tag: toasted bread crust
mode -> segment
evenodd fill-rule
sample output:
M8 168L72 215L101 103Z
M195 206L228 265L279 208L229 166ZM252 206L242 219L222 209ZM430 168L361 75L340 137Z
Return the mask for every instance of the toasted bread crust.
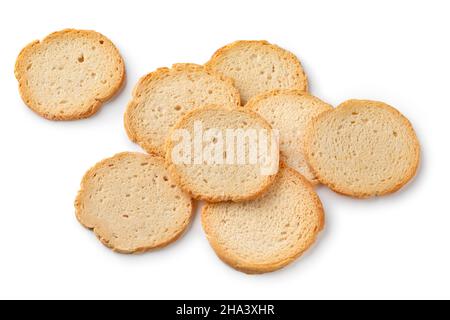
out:
M107 247L118 253L126 254L141 253L162 248L174 242L182 236L187 229L194 215L195 209L195 203L191 198L191 209L185 225L180 225L178 230L172 237L161 242L156 245L137 247L130 250L121 248L113 245L109 238L102 237L98 231L98 226L87 222L84 218L83 198L87 190L85 188L91 178L95 176L97 171L102 168L122 159L132 156L143 157L159 162L162 166L166 166L163 158L157 156L147 155L135 152L122 152L114 155L114 156L104 159L97 163L86 172L81 181L79 190L74 203L76 217L80 224L81 224L86 228L92 230L98 239Z
M260 274L277 271L290 264L296 260L314 244L320 232L324 229L325 223L325 218L323 206L311 183L298 172L288 167L283 163L281 163L280 169L288 171L301 181L302 186L308 189L310 196L312 197L316 207L314 212L317 214L318 220L317 230L309 237L303 248L298 248L288 256L282 259L272 259L264 263L253 263L240 258L229 251L225 244L219 242L215 239L214 234L207 220L208 215L212 214L215 204L206 204L202 209L201 216L202 226L208 241L218 257L225 263L237 270L249 274Z
M416 175L420 162L420 145L414 130L409 120L396 109L385 103L377 101L352 99L344 102L333 110L327 111L319 115L311 121L305 137L305 153L307 161L311 169L318 178L320 182L339 194L361 199L377 196L387 195L395 192L399 190L405 185ZM341 183L337 183L326 178L323 173L318 167L317 163L311 153L312 144L314 139L314 134L319 123L328 117L332 117L338 112L351 108L363 108L366 106L377 107L389 112L395 118L399 119L408 132L409 139L413 142L412 166L410 166L408 172L393 186L382 191L374 192L369 190L362 192L358 192Z
M22 49L17 58L14 72L19 84L19 91L22 99L30 109L39 115L49 120L76 120L90 117L97 112L103 103L111 99L121 88L125 80L125 66L122 58L118 50L108 38L98 32L87 30L64 29L50 34L41 41L37 40L32 42ZM33 93L27 86L28 81L26 59L36 53L40 46L44 45L62 38L74 39L81 36L96 41L101 38L102 43L109 46L111 51L114 55L119 75L119 79L110 89L97 96L93 95L89 102L87 107L79 107L76 111L68 113L52 113L44 110L34 98Z
M149 153L165 157L165 151L141 135L137 131L134 125L134 113L138 105L138 103L141 93L153 83L157 82L163 79L171 73L181 73L204 72L229 86L229 89L233 96L235 107L240 106L240 98L238 90L234 86L234 82L230 79L210 70L206 70L203 66L191 63L178 63L169 68L165 67L159 68L155 71L148 74L140 78L133 90L132 98L128 105L124 115L124 127L129 138L132 142L136 143Z
M296 73L297 77L296 84L289 89L297 89L301 91L308 91L309 89L307 76L303 68L301 63L297 57L292 53L274 44L272 44L265 40L238 40L224 46L218 49L212 56L209 61L205 63L205 67L209 70L217 71L216 66L222 58L224 56L230 51L233 50L242 45L255 46L267 46L276 52L279 56L295 65ZM278 88L271 88L267 90L270 91Z
M172 139L168 139L166 143L166 153L165 157L167 166L173 177L182 190L189 194L193 198L197 200L203 200L209 202L218 202L227 201L240 202L255 199L267 191L267 190L273 183L275 181L276 175L268 175L262 185L258 189L246 194L242 194L238 196L220 195L212 196L200 193L194 189L196 188L184 180L178 171L172 160L171 150L173 149L173 144ZM210 105L201 108L195 109L187 113L171 131L181 128L183 128L190 119L198 114L206 110L223 110L224 107L214 105ZM256 113L250 110L243 109L239 109L239 111L249 115L253 118L263 123L267 130L271 130L270 124ZM225 181L226 177L224 177Z

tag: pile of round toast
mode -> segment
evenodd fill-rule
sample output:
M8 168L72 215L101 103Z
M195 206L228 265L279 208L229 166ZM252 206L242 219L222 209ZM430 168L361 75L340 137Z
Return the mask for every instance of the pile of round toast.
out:
M418 168L420 152L418 140L411 124L399 111L385 103L367 100L348 100L334 107L309 93L307 77L299 59L291 52L264 41L237 41L218 49L204 65L181 63L155 70L142 77L136 85L124 114L125 131L131 140L141 146L145 153L123 152L96 163L82 178L80 190L75 200L76 216L80 223L93 231L103 244L120 253L135 253L163 247L178 239L187 229L193 217L196 205L202 205L201 220L206 237L219 258L236 269L248 273L263 273L277 270L291 263L312 246L324 226L324 210L314 187L322 184L343 195L360 198L385 195L397 191L413 178ZM44 40L32 42L22 50L16 61L15 72L22 100L36 113L50 120L74 120L91 116L109 99L119 91L125 78L124 62L118 50L108 38L94 31L68 29L50 34ZM279 132L276 170L269 173L263 171L261 163L241 163L235 162L210 163L203 158L197 163L175 161L177 135L181 132L195 135L199 123L206 129L213 129L224 134L229 130L262 130Z

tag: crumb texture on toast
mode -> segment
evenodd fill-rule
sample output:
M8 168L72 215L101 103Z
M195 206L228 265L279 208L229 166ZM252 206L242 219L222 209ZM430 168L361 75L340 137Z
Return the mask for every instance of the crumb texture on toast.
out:
M387 194L397 191L414 176L418 167L420 155L419 143L413 128L409 121L393 107L381 102L365 100L350 100L343 103L333 110L322 113L311 122L305 142L305 151L309 165L320 181L335 191L347 195L362 198Z
M163 158L139 153L123 152L98 163L86 173L82 180L80 190L75 201L76 215L80 223L86 227L93 230L102 243L120 253L134 253L162 247L176 240L188 226L193 214L193 204L191 198L178 187L170 176L165 166Z
M231 80L207 70L202 66L194 64L176 64L169 68L161 68L141 78L134 90L132 99L125 114L125 126L127 133L131 140L137 143L148 152L164 156L165 152L165 143L171 129L183 115L196 108L211 104L225 105L238 107L240 103L239 93Z
M205 205L202 212L202 225L210 244L218 256L226 263L238 270L249 274L271 272L279 269L291 263L309 248L315 241L318 234L324 227L324 214L321 202L311 185L306 179L294 170L284 167L280 171L275 182L263 196L255 200L239 203L225 202Z
M15 75L19 83L19 90L24 103L38 114L50 120L71 120L85 118L97 112L101 105L115 94L121 87L125 77L125 68L123 60L118 50L110 40L101 34L94 31L67 29L51 34L41 41L35 41L26 46L17 57L15 68Z
M279 89L298 89L304 91L308 91L308 84L306 75L298 58L290 52L266 41L236 41L219 49L206 64L207 68L218 72L234 80L236 87L240 90L242 104L245 104L253 97L264 92Z
M243 145L244 162L238 162L237 137L233 140L227 140L227 130L232 130L234 134L238 129L245 132L249 129L258 133L265 130L269 135L272 127L258 114L248 110L215 106L207 106L188 113L174 128L172 135L168 140L166 158L173 176L181 187L195 198L212 202L223 201L241 201L257 197L273 183L276 173L264 174L259 161L253 164L250 160L250 148L255 148L255 145L250 145L250 140L246 139ZM203 132L213 129L214 135L201 141L203 147L201 163L196 163L195 157L191 157L189 163L181 163L174 158L174 154L182 160L184 150L178 147L181 141L174 133L179 130L186 130L190 137L195 137L194 126L201 123ZM224 160L222 164L212 163L210 159L215 161L215 153L217 149L210 148L221 144L224 154L217 155ZM231 141L232 151L227 154L234 159L232 163L227 162L226 157L227 149L227 141ZM190 156L196 153L193 141ZM278 156L274 161L277 168ZM216 134L220 134L222 138L218 139ZM211 150L210 153L204 150ZM210 156L206 159L205 155Z
M270 91L254 97L246 105L246 107L258 113L266 119L274 129L278 129L280 133L280 144L281 160L300 173L312 183L317 185L318 181L307 164L304 153L304 143L305 131L312 119L321 113L332 109L332 106L309 94L299 90L286 89L280 90Z

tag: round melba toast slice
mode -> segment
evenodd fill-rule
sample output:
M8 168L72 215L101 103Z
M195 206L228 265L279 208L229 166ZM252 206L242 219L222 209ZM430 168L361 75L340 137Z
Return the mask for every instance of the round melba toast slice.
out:
M332 106L309 94L299 90L277 90L264 93L253 98L246 104L246 107L258 113L270 123L272 127L279 130L280 134L280 144L281 160L290 167L296 170L300 173L312 183L317 185L318 181L307 165L304 153L304 142L305 130L312 119L324 111L332 110Z
M174 64L171 69L161 68L141 78L134 90L132 99L128 106L124 118L126 131L130 139L148 152L165 156L165 143L171 129L183 115L196 108L209 104L227 105L239 107L240 103L239 93L231 80L207 70L202 66L194 64Z
M113 96L120 89L125 78L125 69L123 60L118 50L110 40L101 34L94 31L67 29L48 35L43 41L35 41L26 46L18 56L15 67L15 75L19 83L19 90L24 103L42 117L52 120L72 120L86 118L96 113L102 104Z
M245 273L255 274L275 271L293 262L315 242L318 234L324 227L324 214L322 205L312 186L304 177L294 170L286 167L282 167L275 182L263 196L255 200L239 203L226 202L206 205L202 211L202 225L209 242L219 258L234 268Z
M420 148L416 135L411 124L402 114L392 107L382 102L363 100L350 100L343 103L333 110L322 113L310 123L305 142L305 151L309 165L320 181L338 193L360 198L384 195L397 191L409 181L415 174L419 164Z
M170 137L167 142L166 160L169 165L170 171L180 187L196 199L212 202L225 201L241 201L255 198L265 191L273 182L278 170L279 151L276 138L271 136L272 130L269 124L260 116L252 111L230 107L212 106L207 106L202 108L194 110L183 117L173 129Z
M94 232L103 244L120 253L138 253L165 246L174 241L185 231L190 222L193 215L193 203L190 197L176 186L165 166L163 158L139 153L123 152L99 162L85 174L82 180L80 190L75 201L76 215L80 223Z
M300 62L296 56L290 52L270 43L266 41L236 41L217 50L210 60L206 63L206 67L210 70L216 71L234 80L235 86L239 89L242 103L245 104L253 97L264 92L279 89L298 89L306 92L308 88L307 78Z

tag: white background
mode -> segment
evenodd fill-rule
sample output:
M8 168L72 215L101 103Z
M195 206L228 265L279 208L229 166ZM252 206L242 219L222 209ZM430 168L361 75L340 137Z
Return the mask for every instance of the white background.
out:
M450 298L450 212L449 207L450 155L449 151L450 123L450 7L448 1L253 1L82 1L0 1L0 111L1 166L0 174L0 298L158 298L162 299L233 298L257 299L370 298ZM97 161L121 151L141 149L128 140L122 125L123 113L133 87L139 77L157 68L179 62L205 63L217 48L237 39L266 39L294 52L302 61L310 80L312 93L335 106L350 97L382 100L396 107L412 121L421 143L423 155L420 171L414 182L397 194L372 200L357 200L337 195L323 187L318 189L326 210L327 225L317 244L295 264L276 273L259 276L249 276L235 271L219 261L206 241L197 217L187 234L176 243L162 250L138 256L127 256L114 253L102 246L92 233L79 225L74 216L73 202L83 173ZM91 119L73 122L52 122L36 116L21 102L13 72L16 56L24 45L49 33L66 27L96 30L111 38L121 51L126 63L128 80L122 93Z

